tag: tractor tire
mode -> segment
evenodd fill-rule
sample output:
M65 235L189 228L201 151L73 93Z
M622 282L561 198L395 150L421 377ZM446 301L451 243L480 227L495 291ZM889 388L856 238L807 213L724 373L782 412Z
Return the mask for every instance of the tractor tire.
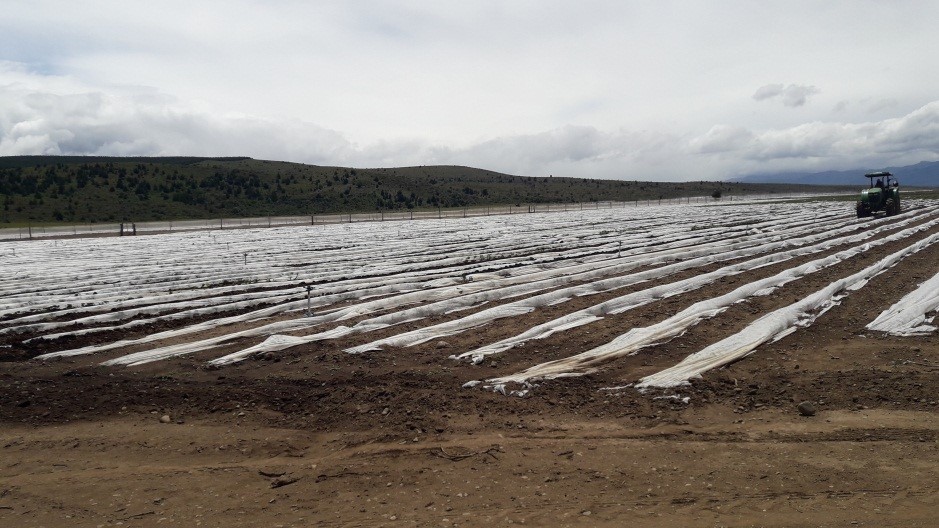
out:
M891 198L886 200L884 208L887 216L892 216L896 214L895 201Z
M870 216L870 213L866 209L862 203L857 203L856 208L857 218L864 218Z

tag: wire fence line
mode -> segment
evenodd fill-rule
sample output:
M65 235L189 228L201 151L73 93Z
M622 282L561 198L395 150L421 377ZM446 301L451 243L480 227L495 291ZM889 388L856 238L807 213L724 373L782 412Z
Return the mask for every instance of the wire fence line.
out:
M130 222L112 222L66 225L30 225L13 228L0 228L0 240L18 240L51 237L127 236L181 231L273 227L304 225L322 225L361 222L402 221L429 219L464 218L494 215L561 212L568 211L665 205L719 203L723 202L798 199L821 196L817 193L780 193L775 194L728 196L721 198L706 196L619 201L519 204L412 210L397 210L366 212L315 214L299 216L275 216Z

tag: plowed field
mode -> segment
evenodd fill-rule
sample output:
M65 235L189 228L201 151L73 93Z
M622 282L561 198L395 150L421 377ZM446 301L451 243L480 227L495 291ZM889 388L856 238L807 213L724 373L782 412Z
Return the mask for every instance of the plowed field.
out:
M342 226L216 233L161 235L109 239L23 241L0 245L6 303L0 324L0 453L0 526L569 526L934 527L939 519L939 343L936 335L894 336L864 328L881 313L939 271L939 243L925 246L853 290L845 291L812 320L745 356L674 387L637 391L633 384L852 274L939 232L935 203L910 204L897 218L856 220L850 203L720 206L663 212L640 208L568 216L564 213L426 223L428 232L407 232L408 223L378 223L344 234ZM631 329L654 325L695 304L864 243L865 251L738 302L667 339L600 362L594 369L504 385L492 381L606 345ZM818 235L803 247L881 228L875 236L725 274L697 288L684 290L470 361L451 358L612 299L706 274L741 262L801 246L764 248L758 244ZM701 258L691 250L722 257L638 282L569 296L409 346L382 345L378 350L353 354L346 349L471 316L489 308ZM129 366L105 361L305 317L305 286L312 286L311 318L325 317L316 327L237 335L206 348ZM342 327L358 329L218 366L207 362L261 344L270 335L308 336ZM547 281L543 288L453 307L472 293L529 284L528 275ZM273 296L258 305L227 305L244 293ZM686 239L681 253L654 261L663 245ZM396 312L424 306L421 316L388 323ZM300 238L312 241L281 256L273 249ZM255 318L250 313L290 302L295 307ZM877 245L872 242L917 226L907 237ZM230 322L177 333L194 325L238 316ZM351 307L359 310L333 322L328 315ZM377 300L390 302L365 311L359 306ZM213 310L189 313L200 300ZM160 332L166 336L149 342L135 341ZM453 292L422 300L418 293ZM809 401L814 414L796 408ZM88 351L121 340L127 344Z

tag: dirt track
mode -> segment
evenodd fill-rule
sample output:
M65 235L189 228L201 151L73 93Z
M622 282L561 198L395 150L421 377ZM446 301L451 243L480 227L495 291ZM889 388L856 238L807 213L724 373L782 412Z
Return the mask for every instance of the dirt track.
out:
M96 363L124 352L41 363L24 359L42 350L9 348L0 367L0 526L476 526L515 523L539 526L936 526L939 511L939 349L936 336L901 338L870 334L863 328L884 308L939 270L939 246L908 257L805 328L677 391L641 394L630 388L612 390L669 365L777 307L789 303L910 243L890 244L737 306L665 345L651 347L592 376L543 382L527 398L512 398L479 389L460 389L465 381L518 371L536 358L549 359L604 343L635 325L656 322L696 301L792 265L770 266L729 278L703 291L678 296L495 356L479 365L451 362L445 356L513 334L580 306L574 302L415 347L354 356L340 351L363 338L324 342L217 370L205 369L199 355L130 368L104 368ZM811 401L819 413L801 417L795 405ZM597 303L599 296L577 302Z

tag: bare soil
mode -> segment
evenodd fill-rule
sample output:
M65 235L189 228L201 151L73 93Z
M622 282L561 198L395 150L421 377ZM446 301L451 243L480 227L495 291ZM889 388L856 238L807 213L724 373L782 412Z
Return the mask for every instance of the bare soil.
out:
M605 342L635 326L654 323L695 302L789 266L752 270L714 285L525 345L472 366L447 357L519 332L535 324L603 299L586 298L419 346L351 356L341 349L409 328L318 343L220 369L205 369L204 361L220 353L206 353L130 368L106 368L97 364L127 351L44 362L28 359L41 351L10 342L0 353L0 527L165 526L600 526L935 527L939 510L939 336L903 338L870 333L864 328L879 312L939 270L939 246L908 257L806 327L680 389L642 394L626 386L737 330L768 311L790 303L912 242L885 246L780 289L772 295L741 303L670 342L649 348L589 376L542 382L526 398L508 397L487 390L460 388L465 381L512 373L538 362L573 354ZM817 414L803 417L796 406L811 401Z

